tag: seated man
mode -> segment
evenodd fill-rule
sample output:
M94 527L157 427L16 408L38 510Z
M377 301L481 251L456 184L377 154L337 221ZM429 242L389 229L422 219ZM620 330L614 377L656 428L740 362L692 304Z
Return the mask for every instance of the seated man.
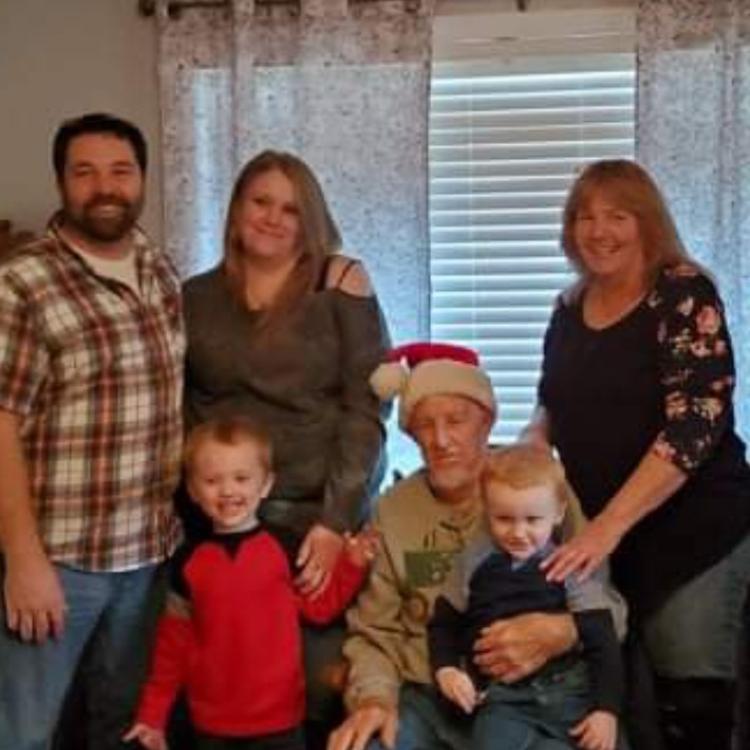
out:
M392 351L392 362L377 369L370 383L382 399L400 394L399 425L419 444L426 467L392 487L378 502L374 522L383 544L369 581L349 615L349 634L343 651L351 664L345 696L349 717L330 737L328 750L361 750L371 741L370 750L381 747L409 750L429 748L463 750L470 748L470 727L467 718L449 711L432 684L427 649L427 624L436 598L457 554L476 533L481 516L479 477L496 409L492 386L473 351L447 345L417 344ZM538 670L543 664L573 647L578 638L571 614L528 613L486 627L474 647L474 661L479 668L494 679L512 683ZM615 593L611 592L615 622L621 625L625 613ZM580 508L575 519L568 516L567 525L581 523ZM404 357L412 369L408 374L398 362ZM568 604L575 611L575 601Z

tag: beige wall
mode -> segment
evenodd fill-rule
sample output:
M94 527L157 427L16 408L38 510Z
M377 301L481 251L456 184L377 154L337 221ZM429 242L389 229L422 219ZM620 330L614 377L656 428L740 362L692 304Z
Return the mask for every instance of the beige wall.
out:
M158 93L155 68L156 40L154 20L138 17L136 0L0 0L0 218L10 218L21 228L40 230L58 203L50 160L51 140L60 120L89 111L108 111L130 119L140 126L148 139L151 153L147 206L143 222L157 238L161 232L161 203L159 191Z

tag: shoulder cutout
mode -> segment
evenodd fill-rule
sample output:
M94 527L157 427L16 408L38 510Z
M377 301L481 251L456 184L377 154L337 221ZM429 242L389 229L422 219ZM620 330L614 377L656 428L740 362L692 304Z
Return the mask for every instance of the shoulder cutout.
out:
M332 256L327 268L326 283L326 289L337 289L354 296L366 297L373 294L372 286L368 275L361 261L345 256L338 255Z

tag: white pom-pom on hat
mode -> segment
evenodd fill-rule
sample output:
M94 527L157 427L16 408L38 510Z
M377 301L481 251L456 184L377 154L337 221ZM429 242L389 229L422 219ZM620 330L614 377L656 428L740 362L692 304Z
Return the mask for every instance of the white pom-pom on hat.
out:
M407 383L409 374L403 364L399 361L382 363L375 369L370 377L369 382L372 389L381 401L388 401L403 393Z

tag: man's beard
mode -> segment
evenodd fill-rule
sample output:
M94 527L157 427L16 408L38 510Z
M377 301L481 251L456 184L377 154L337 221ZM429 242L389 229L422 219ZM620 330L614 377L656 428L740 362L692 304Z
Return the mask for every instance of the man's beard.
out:
M134 202L130 202L120 197L111 195L97 195L85 204L81 211L73 210L66 200L63 205L64 219L65 223L71 226L82 236L93 241L103 243L113 243L119 241L129 234L140 215L143 205L142 195ZM98 210L104 206L110 209L118 208L103 215Z

